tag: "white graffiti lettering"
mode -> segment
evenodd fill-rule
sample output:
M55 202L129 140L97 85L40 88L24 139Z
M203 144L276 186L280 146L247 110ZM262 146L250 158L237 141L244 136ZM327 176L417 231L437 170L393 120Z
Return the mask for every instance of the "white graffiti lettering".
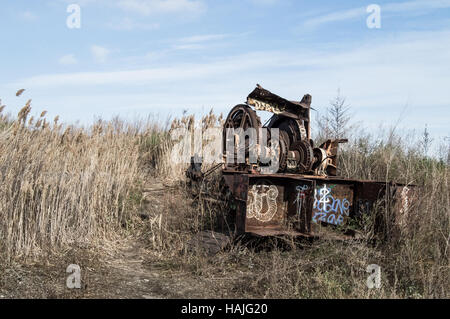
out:
M400 212L401 214L405 214L407 213L409 209L409 205L408 196L409 188L406 186L405 186L402 191L401 193L402 209L401 207Z
M405 226L407 223L409 207L409 201L408 194L410 190L406 185L405 188L404 186L400 195L401 205L399 212L399 218L398 222L400 226Z
M254 218L262 222L267 222L272 220L276 213L278 208L277 205L277 200L279 192L276 186L263 184L261 185L253 185L248 193L247 214L247 218ZM263 210L264 202L265 198L267 208Z
M306 196L306 192L309 190L309 186L307 185L296 186L297 194L297 196L295 202L297 205L297 215L301 216L302 206L303 204Z

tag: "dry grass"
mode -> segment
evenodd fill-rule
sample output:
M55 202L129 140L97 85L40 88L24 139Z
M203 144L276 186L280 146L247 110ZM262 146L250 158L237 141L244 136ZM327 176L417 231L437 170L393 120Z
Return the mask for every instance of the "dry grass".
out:
M174 275L183 278L196 278L197 286L188 295L202 298L241 297L258 298L448 298L450 283L449 261L450 215L449 168L444 162L426 157L421 151L418 142L409 137L403 138L391 130L386 133L384 138L375 138L363 132L356 134L340 155L341 175L356 178L386 181L393 180L418 186L415 205L410 205L409 212L400 228L393 225L392 208L388 203L379 203L376 213L362 223L364 240L349 242L324 241L313 243L295 242L288 239L267 241L254 246L237 242L227 251L211 258L198 253L189 253L186 244L193 233L203 230L217 230L224 226L219 223L227 209L225 202L209 201L202 197L202 189L208 189L220 193L219 176L212 176L204 181L194 200L190 199L191 190L187 187L183 194L169 195L163 199L168 204L150 223L148 233L152 234L149 244L160 262L172 270ZM366 267L371 264L379 264L382 270L382 289L369 290L366 285ZM375 230L375 221L382 221L381 233Z
M144 128L114 120L107 122L99 121L87 129L59 124L57 117L51 124L44 118L45 111L37 119L29 118L30 108L30 100L13 121L0 114L0 123L10 123L0 131L0 177L2 181L0 185L0 238L1 252L7 260L19 257L39 256L69 244L94 245L104 240L113 239L129 221L134 208L140 174L139 169L140 139L151 134L151 127Z
M354 242L295 242L290 239L273 239L257 244L236 242L226 251L212 257L187 250L187 242L198 231L228 227L220 222L228 210L226 201L206 199L203 195L212 191L220 192L220 175L210 175L194 198L184 178L187 164L175 164L170 161L170 153L174 144L171 140L169 126L160 126L151 121L139 123L124 123L118 119L98 122L87 128L60 125L57 120L49 122L44 117L30 118L30 102L13 119L0 113L0 246L2 262L35 259L73 247L100 247L129 234L147 246L149 263L168 278L189 284L191 289L180 297L316 298L418 298L449 297L449 244L450 228L449 169L444 163L426 157L414 146L392 132L380 140L361 132L355 136L340 156L341 174L350 177L383 180L392 179L421 186L417 203L409 211L407 222L398 235L385 231L383 241L374 241L372 218L363 224L366 240ZM382 290L369 290L366 286L366 266L374 263L382 267ZM145 194L144 189L155 181L172 185L165 192ZM211 113L202 120L202 131L221 123L222 119ZM194 117L185 117L172 123L171 128L185 127L192 131ZM144 203L148 218L141 222L136 216Z

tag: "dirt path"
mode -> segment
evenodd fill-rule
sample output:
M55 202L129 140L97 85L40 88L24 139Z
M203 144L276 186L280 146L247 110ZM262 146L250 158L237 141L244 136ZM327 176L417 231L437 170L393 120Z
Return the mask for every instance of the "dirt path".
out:
M180 268L178 263L158 257L156 252L146 248L144 241L138 236L131 236L121 242L112 244L99 253L88 248L70 250L60 256L32 264L17 264L0 267L0 299L7 298L104 298L137 299L186 298L201 298L207 289L208 285L202 277ZM145 220L153 217L152 212L160 212L167 203L164 198L164 193L170 192L170 188L160 183L155 183L145 188L144 196L145 202L139 216ZM69 275L66 271L68 264L80 265L82 285L81 289L69 289L66 285L66 281Z
M105 259L105 267L108 273L105 279L105 286L103 292L99 290L99 297L104 298L112 298L155 299L176 297L176 294L172 293L168 283L168 279L161 276L159 272L149 267L150 261L152 257L138 238L133 237L120 244L120 247ZM167 187L159 182L153 183L144 188L143 196L145 200L140 213L141 218L146 219L151 216L151 211L155 209L159 210L164 204L161 195L167 191Z
M128 243L127 247L119 250L115 256L109 258L106 262L106 267L110 270L107 278L108 284L108 288L104 296L99 297L143 299L157 299L166 297L159 291L159 276L154 272L150 271L143 266L144 260L145 250L136 243Z
M104 288L99 290L97 296L103 298L134 298L143 299L178 298L191 295L190 290L195 291L196 283L185 279L176 274L177 272L170 271L170 265L163 265L153 252L147 250L145 246L139 238L132 237L119 245L121 246L104 260L107 271L105 278ZM144 187L144 202L139 216L145 220L153 217L152 212L159 211L167 204L164 199L164 194L171 192L171 187L159 182L155 182Z

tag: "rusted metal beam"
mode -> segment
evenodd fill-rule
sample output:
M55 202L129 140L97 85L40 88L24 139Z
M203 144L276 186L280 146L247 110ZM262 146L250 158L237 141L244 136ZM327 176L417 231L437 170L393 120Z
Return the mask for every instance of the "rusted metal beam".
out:
M234 197L239 204L236 213L236 227L239 233L250 233L261 236L290 235L308 237L319 237L325 227L335 229L349 225L352 219L360 218L364 214L370 214L376 202L385 196L387 190L395 195L395 204L399 213L397 219L400 223L412 202L411 192L412 186L391 183L340 178L324 178L313 176L290 174L277 174L267 175L232 173L224 172L224 178Z
M247 98L247 104L253 106L256 110L265 111L271 112L275 114L280 114L288 117L300 119L306 118L309 119L309 111L311 104L311 96L306 94L300 102L287 100L263 88L258 84L254 91L249 94Z

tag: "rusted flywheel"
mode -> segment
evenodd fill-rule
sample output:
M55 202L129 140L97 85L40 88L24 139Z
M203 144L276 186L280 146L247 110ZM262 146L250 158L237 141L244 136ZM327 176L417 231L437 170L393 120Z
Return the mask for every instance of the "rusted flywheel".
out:
M270 123L268 127L271 128L278 128L280 131L280 135L282 131L283 132L287 133L286 134L288 145L288 149L292 149L289 147L294 144L297 141L302 140L301 131L300 132L300 127L297 121L293 119L285 117L280 117L276 115L276 120L274 120Z
M255 111L248 106L243 104L234 107L230 112L224 124L223 135L223 145L224 155L226 154L227 146L228 142L232 142L226 139L235 139L235 134L233 135L227 135L227 130L232 129L236 130L240 128L245 132L248 128L254 128L255 130L256 138L252 141L249 136L245 136L245 155L247 158L249 154L249 150L257 144L259 140L259 129L261 128L261 124L260 120ZM237 154L234 154L236 159ZM233 142L236 143L236 140Z
M280 131L280 141L279 146L280 144L279 164L279 172L283 172L286 170L287 166L287 162L289 146L289 138L288 134L284 131Z
M314 158L313 148L311 146L309 142L305 141L298 141L291 145L291 146L290 150L295 153L295 157L297 160L297 168L300 174L301 173L306 173L310 172L313 164Z

